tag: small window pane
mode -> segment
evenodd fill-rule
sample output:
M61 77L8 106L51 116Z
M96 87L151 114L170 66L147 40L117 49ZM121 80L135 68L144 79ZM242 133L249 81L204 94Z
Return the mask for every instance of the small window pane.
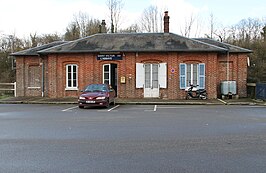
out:
M75 80L73 80L73 87L77 87L77 81Z
M104 73L104 78L105 80L109 80L109 73Z
M73 73L76 73L76 67L77 66L73 65Z
M109 65L104 65L104 72L109 72Z

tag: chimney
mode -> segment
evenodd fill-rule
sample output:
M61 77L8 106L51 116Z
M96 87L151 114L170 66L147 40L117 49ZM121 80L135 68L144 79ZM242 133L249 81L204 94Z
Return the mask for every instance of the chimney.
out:
M169 33L169 21L170 17L168 15L168 11L165 11L164 20L164 33Z
M106 25L105 20L102 20L101 26L100 24L99 27L99 33L107 33Z

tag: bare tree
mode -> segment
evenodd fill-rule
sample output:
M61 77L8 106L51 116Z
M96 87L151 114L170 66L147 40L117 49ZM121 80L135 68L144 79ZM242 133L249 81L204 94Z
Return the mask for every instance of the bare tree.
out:
M159 11L157 6L152 6L152 5L145 9L144 10L140 19L140 25L142 32L162 32L163 28L163 13Z
M121 11L124 5L123 1L121 0L107 0L106 3L108 7L110 13L111 29L111 33L116 33L118 30L121 23L120 24L121 20Z
M134 24L125 29L118 31L121 33L136 33L140 32L139 26L136 24Z
M192 13L191 15L188 20L187 18L185 21L185 25L184 27L180 27L180 31L182 36L189 37L190 37L190 35L196 20L196 18ZM195 28L198 29L198 28L199 27Z
M73 40L91 35L92 35L99 32L99 30L100 20L90 18L88 14L80 12L78 15L74 15L74 19L73 20L68 26L66 29L65 35L64 36L65 40Z
M249 19L244 19L239 22L231 27L228 33L229 35L227 39L228 42L238 46L247 48L252 50L254 52L248 56L250 56L250 62L251 66L248 69L248 81L251 82L266 82L266 75L265 71L266 67L266 43L264 40L265 24L263 20L257 19L247 18Z
M77 23L73 22L66 28L66 32L64 36L64 39L68 41L74 40L80 38L80 29Z
M62 40L61 36L57 33L53 33L55 34L44 34L40 36L39 36L38 40L39 44L46 44L57 41L62 41Z

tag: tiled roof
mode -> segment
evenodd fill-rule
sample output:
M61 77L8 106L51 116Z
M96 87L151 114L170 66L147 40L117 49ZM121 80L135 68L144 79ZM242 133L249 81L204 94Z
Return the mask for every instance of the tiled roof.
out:
M125 34L97 34L77 40L61 45L42 50L38 52L42 54L55 53L71 53L94 52L221 52L226 51L226 49L212 45L204 43L199 41L174 34L170 33L129 33Z
M252 51L247 49L209 39L205 38L198 38L192 39L171 33L134 33L120 34L122 33L110 34L103 33L101 34L97 34L76 40L69 42L59 41L51 43L41 46L25 50L11 54L11 56L22 56L26 55L37 56L40 54L59 53L78 53L101 52L227 52L229 49L229 52L244 53L251 53Z
M37 56L40 55L36 52L43 50L59 45L60 45L67 42L61 41L57 41L55 42L54 42L40 46L24 50L17 52L11 54L11 56Z

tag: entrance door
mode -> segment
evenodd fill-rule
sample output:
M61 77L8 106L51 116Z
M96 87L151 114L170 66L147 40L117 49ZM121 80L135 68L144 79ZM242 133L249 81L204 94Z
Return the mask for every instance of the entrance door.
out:
M159 87L158 74L159 64L144 64L145 76L144 93L144 97L151 98L159 97Z
M117 95L117 64L104 64L103 67L103 83L105 83L111 85L112 87L116 92Z

